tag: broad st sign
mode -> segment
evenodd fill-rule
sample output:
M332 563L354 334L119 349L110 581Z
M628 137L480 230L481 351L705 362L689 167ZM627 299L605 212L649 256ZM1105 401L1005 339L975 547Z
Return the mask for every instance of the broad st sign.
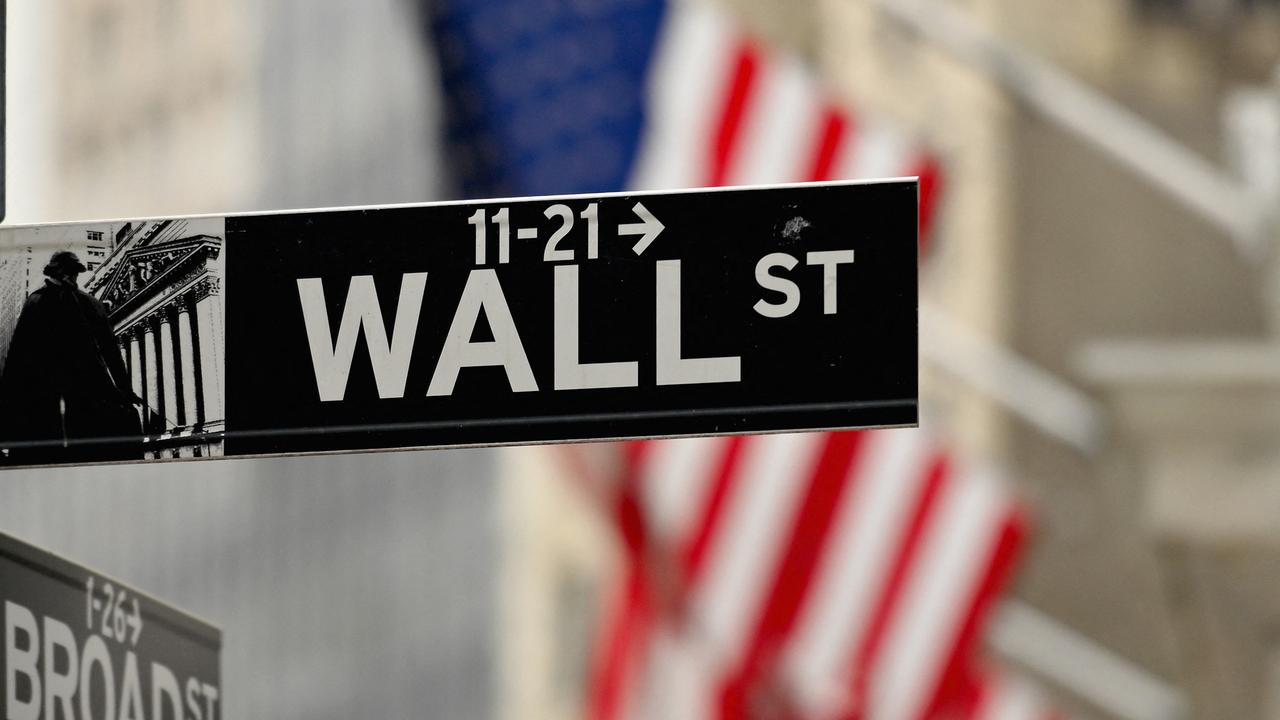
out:
M917 184L912 180L676 192L535 198L393 207L8 228L0 230L0 446L9 465L268 454L912 425L917 412L916 271Z
M219 661L221 632L109 578L0 533L0 696L6 720L127 718L159 720L218 720L222 717Z

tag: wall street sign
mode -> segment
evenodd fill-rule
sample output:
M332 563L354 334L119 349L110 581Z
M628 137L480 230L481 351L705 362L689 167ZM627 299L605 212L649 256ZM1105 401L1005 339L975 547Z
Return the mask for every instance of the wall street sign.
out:
M11 464L268 454L911 425L917 418L916 266L917 184L913 179L653 193L612 194L0 229L0 446Z
M188 720L217 720L222 716L220 686L221 632L207 624L88 569L0 533L0 679L0 697L8 720L36 720L40 718L184 718Z

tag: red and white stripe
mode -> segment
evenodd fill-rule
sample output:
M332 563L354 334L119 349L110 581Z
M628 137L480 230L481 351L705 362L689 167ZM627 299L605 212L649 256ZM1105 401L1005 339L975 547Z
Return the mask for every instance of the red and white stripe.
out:
M921 181L921 238L927 237L942 174L939 160L889 123L869 113L856 113L836 101L798 57L770 52L738 30L713 3L703 0L672 0L649 79L646 129L631 185L636 190L888 177L919 176Z
M598 655L591 717L756 717L778 711L793 717L924 718L936 716L963 678L982 619L1009 568L1022 533L1021 517L998 481L986 473L956 468L915 430L791 435L634 442L629 471L632 501L644 523L642 548L634 553L618 604L644 627ZM619 625L610 619L605 635L617 637Z

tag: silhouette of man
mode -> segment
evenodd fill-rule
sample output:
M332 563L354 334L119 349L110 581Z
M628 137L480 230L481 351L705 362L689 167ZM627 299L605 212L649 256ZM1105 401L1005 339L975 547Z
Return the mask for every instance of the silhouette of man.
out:
M0 444L9 448L9 463L29 464L141 458L141 428L134 404L141 402L131 390L128 374L103 303L80 289L76 278L87 269L73 252L56 251L44 269L47 283L27 297L14 332L0 385Z

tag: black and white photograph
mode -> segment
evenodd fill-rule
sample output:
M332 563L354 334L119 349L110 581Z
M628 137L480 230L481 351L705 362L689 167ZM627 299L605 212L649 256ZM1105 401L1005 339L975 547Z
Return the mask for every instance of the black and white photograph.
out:
M225 223L221 217L174 220L142 220L4 229L0 236L0 463L19 465L221 456L224 430L222 270Z

